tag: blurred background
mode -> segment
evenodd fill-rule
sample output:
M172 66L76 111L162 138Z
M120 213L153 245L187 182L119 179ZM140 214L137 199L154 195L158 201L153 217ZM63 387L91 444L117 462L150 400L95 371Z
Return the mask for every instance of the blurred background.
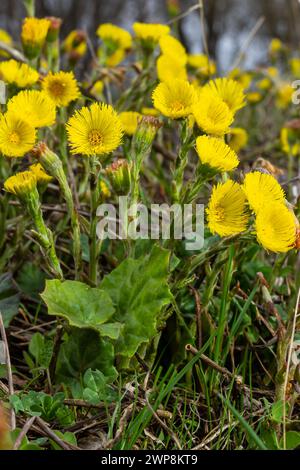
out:
M300 44L300 0L203 0L205 11L207 34L210 55L217 61L220 70L225 72L233 62L240 49L259 19L263 16L265 21L254 37L247 50L247 55L245 59L245 67L251 67L263 64L267 57L267 47L271 38L276 36L296 49ZM133 21L152 22L168 22L171 18L170 14L177 8L182 13L197 4L198 0L36 0L37 16L60 16L63 20L63 35L76 28L85 29L94 42L96 27L103 22L112 22L130 30ZM190 53L202 52L201 25L199 17L199 10L195 10L179 21L179 34ZM17 40L20 29L20 18L25 16L25 10L22 0L0 0L0 28L4 28Z

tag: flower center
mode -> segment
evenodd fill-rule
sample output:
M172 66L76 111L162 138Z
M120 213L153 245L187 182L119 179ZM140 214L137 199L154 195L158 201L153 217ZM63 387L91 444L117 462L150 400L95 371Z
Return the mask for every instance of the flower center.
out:
M223 222L225 218L225 211L223 207L219 206L215 208L215 217L218 223L219 222Z
M50 91L50 93L57 97L60 97L64 95L65 91L65 87L66 85L60 81L58 81L56 80L51 83L49 87Z
M88 139L90 144L94 147L98 146L102 144L103 144L103 138L100 132L96 129L89 131Z
M18 133L14 131L10 134L8 139L10 143L14 144L16 145L20 143L20 137Z
M174 112L178 112L183 110L184 106L179 100L177 100L172 103L171 107Z

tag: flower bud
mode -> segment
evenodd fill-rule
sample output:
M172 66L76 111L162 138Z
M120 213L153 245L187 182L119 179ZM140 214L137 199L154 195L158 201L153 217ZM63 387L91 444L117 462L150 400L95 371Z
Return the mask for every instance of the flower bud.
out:
M25 55L30 59L35 59L40 55L41 51L46 39L51 22L44 18L40 19L28 17L24 19L22 27L21 38L24 51Z
M62 19L57 17L46 17L46 19L50 21L50 25L48 31L47 38L46 38L48 42L54 42L58 39L61 26L62 22Z
M117 195L126 195L129 193L131 185L131 165L124 159L120 159L112 164L106 169L106 174L110 182L113 189Z
M144 116L139 120L137 129L134 138L134 146L136 154L139 155L147 153L150 149L153 141L158 130L161 126L160 121L154 117L150 116Z

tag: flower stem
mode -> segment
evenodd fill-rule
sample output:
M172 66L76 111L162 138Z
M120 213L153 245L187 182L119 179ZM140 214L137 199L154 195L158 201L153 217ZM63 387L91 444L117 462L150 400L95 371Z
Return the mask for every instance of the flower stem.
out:
M90 158L90 186L91 208L90 231L90 256L89 275L90 281L92 285L97 285L98 279L98 256L99 252L98 247L96 229L97 231L97 219L96 214L99 198L99 186L98 181L99 171L97 167L98 162L95 156Z

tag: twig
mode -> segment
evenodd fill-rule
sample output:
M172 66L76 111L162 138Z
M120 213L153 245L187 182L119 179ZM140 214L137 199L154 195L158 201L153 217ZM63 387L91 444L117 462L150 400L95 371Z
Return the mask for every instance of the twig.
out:
M0 50L2 50L6 52L8 54L14 59L20 62L26 63L28 62L24 55L19 51L13 48L5 43L1 41L0 42Z
M286 367L285 378L283 388L284 393L283 394L283 447L285 451L286 449L286 397L287 389L289 378L289 372L290 368L293 349L294 338L296 330L296 325L299 314L298 312L300 303L300 290L299 288L296 303L295 311L293 319L291 335L290 339L290 343L288 351L287 363Z
M64 450L72 450L70 449L78 450L82 450L78 447L73 445L74 444L67 443L58 437L49 427L46 422L39 417L37 415L36 419L36 423L43 432Z
M238 66L243 59L244 55L253 39L256 34L263 24L265 20L265 16L261 16L257 21L252 29L249 34L247 38L241 48L238 56L234 62L232 66L232 70L233 70L238 67Z
M194 11L199 9L200 7L200 5L196 4L192 6L187 10L174 18L165 23L169 25L174 23L182 19L187 16Z
M16 450L18 449L21 444L23 439L27 434L29 430L33 424L36 418L36 416L33 416L26 421L23 427L14 444L13 449Z
M8 382L9 396L10 396L14 395L14 391L13 380L11 364L10 357L9 349L3 319L1 311L0 314L0 328L1 336L5 346L6 363L7 369ZM14 430L16 426L16 422L15 413L13 407L11 407L11 429Z
M236 376L226 368L221 366L211 359L205 355L201 353L200 359L208 365L223 375L233 378L237 377L239 376ZM186 350L191 352L195 355L199 353L199 351L190 344L187 344L185 347Z

